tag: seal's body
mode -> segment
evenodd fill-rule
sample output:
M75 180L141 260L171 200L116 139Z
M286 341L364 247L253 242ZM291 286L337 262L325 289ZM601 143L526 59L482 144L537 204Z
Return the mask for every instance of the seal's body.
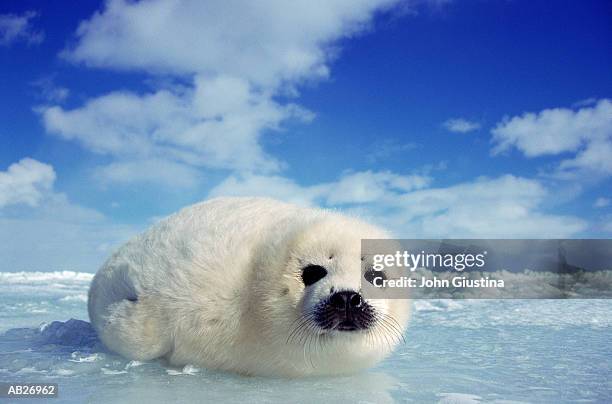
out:
M191 364L246 374L290 376L349 373L374 364L391 351L401 336L408 318L408 302L400 300L368 300L359 294L361 271L360 242L361 238L387 238L386 232L363 222L328 211L304 208L264 198L218 198L186 208L162 221L118 250L97 273L90 288L88 305L91 322L106 347L130 359L143 360L164 358L174 365Z

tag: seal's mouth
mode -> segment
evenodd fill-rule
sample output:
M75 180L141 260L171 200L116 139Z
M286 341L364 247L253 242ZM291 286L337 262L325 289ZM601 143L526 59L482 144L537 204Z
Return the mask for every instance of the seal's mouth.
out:
M355 331L361 328L353 321L351 320L346 320L341 322L335 327L336 330L341 331Z

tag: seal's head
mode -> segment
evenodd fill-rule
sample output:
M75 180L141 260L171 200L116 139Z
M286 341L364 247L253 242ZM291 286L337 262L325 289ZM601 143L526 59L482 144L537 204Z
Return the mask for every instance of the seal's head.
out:
M385 357L402 339L409 314L408 301L397 299L370 299L362 294L362 262L366 257L361 257L361 239L390 238L384 231L360 221L330 213L326 216L300 226L291 237L285 237L282 246L276 245L276 254L268 250L265 262L278 270L262 270L260 276L267 277L265 291L257 299L260 323L268 341L276 341L278 351L283 353L281 360L288 359L291 365L288 373L297 375L350 373L373 365ZM279 334L283 336L283 342L278 341Z

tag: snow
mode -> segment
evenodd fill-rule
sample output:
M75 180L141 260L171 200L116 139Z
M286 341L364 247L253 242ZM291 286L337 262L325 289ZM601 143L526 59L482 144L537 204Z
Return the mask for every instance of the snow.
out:
M594 299L559 300L418 300L413 303L414 312L404 344L389 358L374 369L351 376L289 380L241 376L212 371L189 365L182 368L172 368L160 361L145 362L131 361L108 352L101 345L87 320L86 297L91 274L73 272L0 273L0 382L46 382L59 384L59 402L201 402L206 401L287 402L408 402L476 403L608 401L612 394L612 346L610 339L612 328L612 300Z

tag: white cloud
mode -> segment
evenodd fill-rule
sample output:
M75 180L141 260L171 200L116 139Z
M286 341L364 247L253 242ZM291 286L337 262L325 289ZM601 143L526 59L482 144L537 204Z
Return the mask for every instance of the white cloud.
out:
M190 84L143 94L116 91L87 101L83 106L70 110L57 106L44 106L39 108L46 130L65 139L75 140L91 151L112 156L123 168L129 159L132 169L137 162L162 161L176 168L180 165L183 171L205 168L271 173L283 168L284 163L268 155L261 146L261 136L269 131L281 131L283 123L291 119L309 121L314 115L293 103L279 100L279 96L298 95L296 88L303 82L328 77L330 61L338 51L334 45L338 39L354 35L366 29L375 13L394 4L398 0L337 0L315 3L305 0L290 2L275 0L251 2L234 2L193 1L172 2L156 0L139 2L110 0L105 8L80 25L75 46L65 50L62 56L74 62L105 68L136 70L187 77ZM151 180L153 176L119 176L116 166L102 168L101 172L114 173L103 177L124 182L130 180ZM135 171L143 173L147 165Z
M114 162L108 165L98 168L95 173L96 177L100 179L102 183L109 183L128 184L134 182L142 182L147 183L162 184L170 188L191 188L196 186L200 179L200 172L188 166L161 159L157 160L153 159L148 160L122 161Z
M474 131L480 128L482 126L478 122L470 121L463 118L457 118L455 119L450 119L444 122L443 125L448 131L459 133L466 133Z
M324 190L317 186L311 187L298 185L294 180L280 176L244 175L246 176L230 176L210 191L209 197L226 196L260 196L273 198L304 206L314 206L316 199L320 198Z
M34 87L36 91L36 95L40 98L47 102L60 103L66 100L70 93L69 89L61 86L56 85L54 81L53 76L46 76L29 83Z
M331 205L372 203L377 202L384 202L386 198L391 198L413 190L423 188L429 185L431 178L421 175L399 175L386 171L378 172L367 171L352 173L342 176L337 182L330 184L327 193L326 204Z
M612 125L610 128L611 131L607 139L590 140L586 146L572 159L568 159L561 161L558 172L559 176L571 177L578 173L585 171L601 174L607 176L612 175Z
M430 237L446 236L465 237L537 237L564 238L586 229L586 223L575 217L542 213L542 207L549 193L538 181L509 175L496 178L484 178L444 188L422 190L404 196L398 204L404 207L403 215L409 219L404 221L402 228L408 235L412 231ZM400 222L402 217L396 217Z
M116 224L97 211L73 204L62 194L56 194L48 197L38 208L28 209L21 209L16 213L0 213L0 271L38 270L42 271L57 270L72 270L93 272L100 266L112 251L116 247L136 233L137 229L128 225Z
M378 202L392 196L397 196L404 192L422 188L428 185L430 181L430 177L419 175L399 175L386 171L375 172L369 171L344 173L337 181L309 186L301 186L292 180L281 176L261 176L255 175L231 176L210 191L209 196L267 196L306 206L310 206L320 204L329 206L334 205L369 203Z
M13 164L4 172L0 172L0 258L0 271L39 270L47 271L68 269L93 271L102 263L110 248L125 240L134 233L135 229L130 226L115 224L97 211L71 203L64 194L54 191L55 173L53 167L29 158L25 158L17 163Z
M41 199L44 193L50 190L56 178L55 173L52 166L37 161L29 158L24 158L18 162L10 165L6 171L0 171L0 208L10 205L25 204L31 206L37 206Z
M597 198L593 205L594 207L599 208L604 208L609 206L611 202L609 198L602 197L598 197L600 198Z
M401 143L391 139L377 139L375 143L368 149L366 158L369 163L385 162L387 160L399 154L400 155L411 151L419 147L418 143L411 142Z
M293 104L281 105L272 100L268 95L252 91L248 84L242 80L220 76L211 81L197 76L193 89L187 89L180 93L164 90L142 95L126 92L115 92L90 100L82 107L70 111L58 106L40 108L46 130L65 139L75 140L93 152L110 155L120 159L128 158L146 162L152 159L167 160L166 166L182 164L199 167L263 171L279 170L280 162L267 155L261 148L258 141L263 131L267 129L278 129L281 122L291 118L310 119L310 114Z
M35 31L32 26L31 21L33 19L38 15L31 10L20 15L10 14L4 14L0 15L0 46L7 46L17 41L23 41L29 44L37 44L43 41L45 35L40 31Z
M286 178L261 176L231 177L212 190L209 196L232 195L250 195L267 196L305 205L318 205L326 207L340 207L347 211L375 222L390 229L399 237L568 237L586 229L586 223L574 217L542 213L542 206L548 196L547 190L537 181L508 175L492 179L484 178L444 188L427 188L430 178L415 176L402 176L387 172L374 173L370 171L346 174L336 181L308 186L302 186Z
M612 113L612 102L607 99L602 99L597 102L578 109L559 108L542 110L538 113L528 113L510 118L506 117L492 130L494 146L493 155L515 147L529 157L533 157L545 155L557 155L563 153L571 153L574 157L563 160L559 165L557 175L569 175L585 171L606 175L612 175Z
M64 56L71 60L92 66L167 72L177 74L203 74L208 77L219 75L239 77L257 86L275 87L279 81L292 81L328 75L328 59L333 55L329 47L335 39L352 35L364 29L375 11L394 4L396 0L332 0L323 2L271 0L252 2L232 0L222 2L197 0L177 1L165 1L157 0L136 2L121 0L110 0L104 10L81 24L77 31L78 41L76 46L65 51Z
M572 107L576 108L580 107L591 106L597 104L598 100L598 99L594 97L590 97L578 101L572 104Z

